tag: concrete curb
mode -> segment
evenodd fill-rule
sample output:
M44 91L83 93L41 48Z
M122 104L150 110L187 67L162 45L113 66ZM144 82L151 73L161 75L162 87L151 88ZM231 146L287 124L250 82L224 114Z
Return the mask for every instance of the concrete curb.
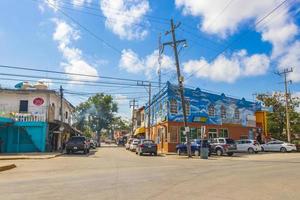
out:
M8 170L15 168L16 168L16 165L15 164L12 164L8 165L0 166L0 172Z
M52 159L63 155L66 153L59 153L61 154L52 155L54 156L42 157L37 157L31 156L33 157L28 156L20 157L10 157L4 158L6 157L1 158L0 156L0 160L23 160L28 159L37 160Z

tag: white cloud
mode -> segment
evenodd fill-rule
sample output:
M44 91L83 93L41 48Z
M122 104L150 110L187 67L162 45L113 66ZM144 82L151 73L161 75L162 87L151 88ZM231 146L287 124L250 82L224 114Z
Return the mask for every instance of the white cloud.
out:
M286 51L284 55L279 59L279 61L278 65L280 70L282 70L285 68L293 68L293 72L289 74L289 79L295 82L299 82L300 80L300 41L295 41Z
M201 1L187 0L175 0L176 7L182 10L183 14L198 17L201 21L200 27L201 31L211 34L214 34L222 38L225 38L239 31L239 28L246 23L254 24L277 6L283 2L282 0L264 1L259 0L245 1L234 1L228 6L228 1L220 0ZM299 51L295 50L299 47L299 43L296 39L296 37L299 33L299 28L295 22L290 11L291 5L287 2L257 26L252 28L261 34L262 40L272 44L272 52L269 59L264 56L251 56L250 60L244 58L243 63L239 63L240 66L247 65L247 63L252 66L259 66L258 63L262 61L261 66L268 66L266 62L274 61L279 63L278 67L281 69L284 67L289 67L293 65L295 67L294 72L290 77L295 81L300 81L300 65L295 66L295 62L291 62L291 60L299 62ZM264 68L245 68L242 75L248 75L266 72ZM215 71L219 71L221 67L219 66L208 64L212 67L216 67ZM224 59L224 56L220 56L218 59ZM238 71L233 76L238 76ZM296 5L300 2L299 0L297 0ZM235 61L231 64L237 64ZM228 79L232 81L233 77ZM217 64L217 61L212 62ZM252 64L248 62L253 62Z
M241 51L234 53L229 59L223 55L221 55L212 62L210 63L202 57L198 60L191 60L185 63L183 63L184 71L189 74L195 74L196 77L208 78L214 81L224 82L231 83L235 81L240 77L252 76L261 75L265 74L269 67L269 63L270 63L269 59L266 55L262 54L256 54L248 57L246 50L241 50Z
M75 7L79 7L85 5L83 4L87 4L87 5L91 3L93 1L91 0L72 0L72 2L74 6Z
M105 24L107 28L108 28L122 39L132 40L135 39L143 39L148 33L147 28L149 23L145 20L144 16L150 9L148 0L113 0L115 1L109 0L100 0L100 7L103 13L106 18ZM143 22L146 27L137 26L136 24L139 24Z
M122 52L121 58L119 63L119 67L122 69L126 70L127 72L136 74L140 73L144 73L148 78L151 78L151 74L153 71L157 71L159 67L158 60L158 50L156 50L152 53L148 55L144 58L140 58L135 52L130 49L124 49ZM175 68L171 57L164 55L162 55L161 64L161 69L170 69Z
M63 55L65 62L60 63L62 64L60 65L64 67L65 72L70 73L75 73L89 75L98 76L98 74L97 70L86 61L82 58L82 52L80 49L72 47L72 43L80 38L79 32L73 29L70 25L63 21L57 19L53 19L56 24L56 29L54 33L53 34L53 40L57 41L58 43L58 48ZM77 76L70 75L69 77L73 80L84 80L88 79L90 80L94 80L98 79L97 77L93 77Z

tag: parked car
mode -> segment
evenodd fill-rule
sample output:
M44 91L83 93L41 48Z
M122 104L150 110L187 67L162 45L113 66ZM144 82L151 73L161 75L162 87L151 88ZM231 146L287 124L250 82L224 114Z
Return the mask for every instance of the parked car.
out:
M201 151L201 144L203 141L202 147L205 147L209 149L209 155L210 157L211 149L210 145L208 141L209 140L203 139L205 140L195 139L191 144L191 151L193 155L198 156L200 155ZM187 144L185 143L180 144L176 145L176 151L178 155L186 154L187 152Z
M146 139L141 139L143 140L140 140L136 148L136 154L141 156L142 155L146 153L149 153L151 155L155 155L156 157L157 153L157 144L154 143L154 141Z
M295 151L297 150L296 145L289 143L277 140L275 141L271 141L267 143L262 145L261 147L262 151L273 151L288 152Z
M210 143L211 147L211 151L212 153L216 153L216 155L221 156L224 154L228 154L226 155L231 156L237 151L237 148L234 140L229 138L213 138Z
M140 140L138 139L134 139L130 145L130 150L132 151L136 151L137 146Z
M256 140L246 139L241 139L243 140L238 140L236 141L237 151L240 152L247 152L251 154L260 152L261 150L261 146Z
M96 140L92 139L90 139L90 147L94 149L98 147L98 144Z
M83 136L74 136L69 139L69 140L66 144L66 152L69 154L74 152L83 151L84 155L85 154L89 153L90 148L90 144L88 140Z
M129 150L130 148L130 146L132 142L134 139L135 138L131 138L129 139L128 139L126 144L125 145L126 150Z

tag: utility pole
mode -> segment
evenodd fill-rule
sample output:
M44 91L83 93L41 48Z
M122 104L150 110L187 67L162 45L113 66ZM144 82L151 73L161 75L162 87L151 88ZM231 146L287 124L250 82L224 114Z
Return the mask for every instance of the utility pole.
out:
M147 132L146 139L150 139L150 133L151 127L150 129L151 123L150 119L151 121L151 82L149 82L149 87L148 91L149 95L148 102L149 106L148 111L148 128Z
M159 63L158 67L158 71L159 85L159 92L161 89L161 67L162 53L163 47L162 49L161 40L161 34L159 34L158 47L159 54L158 57L158 65Z
M63 124L63 89L61 85L60 87L60 116L61 118L60 119Z
M287 75L292 72L293 72L293 70L291 67L290 69L286 68L281 72L276 73L281 76L283 75L284 76L285 92L285 102L286 118L286 129L288 142L291 142L290 124L289 109L289 98L290 94L288 92L288 88L287 84L290 83L291 83L291 81L287 81Z
M136 106L137 107L136 103L137 103L136 99L132 99L134 100L130 101L130 109L132 106L132 127L131 136L135 135L134 134L134 123L135 119L134 114Z
M181 43L186 43L186 40L176 40L175 30L180 26L180 23L176 25L175 26L172 18L171 20L171 30L166 32L166 35L170 33L171 33L172 37L172 41L171 42L167 42L162 45L166 46L164 45L169 45L173 47L174 54L175 58L176 68L177 72L178 84L181 100L183 113L184 122L185 130L187 145L187 151L188 157L192 157L191 152L190 133L190 131L187 122L186 108L185 103L183 81L184 83L184 77L182 76L181 75L179 63L178 52L177 46Z
M139 86L148 86L148 114L147 129L146 139L150 139L150 133L151 127L150 129L151 123L150 124L151 115L151 103L152 105L151 98L151 86L152 88L151 82L145 81L138 81L137 84Z

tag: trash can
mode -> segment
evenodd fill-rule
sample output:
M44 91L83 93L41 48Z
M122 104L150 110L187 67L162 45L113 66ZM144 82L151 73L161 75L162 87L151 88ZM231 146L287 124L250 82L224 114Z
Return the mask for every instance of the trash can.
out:
M208 147L203 147L202 146L200 155L201 159L208 159L209 150Z

